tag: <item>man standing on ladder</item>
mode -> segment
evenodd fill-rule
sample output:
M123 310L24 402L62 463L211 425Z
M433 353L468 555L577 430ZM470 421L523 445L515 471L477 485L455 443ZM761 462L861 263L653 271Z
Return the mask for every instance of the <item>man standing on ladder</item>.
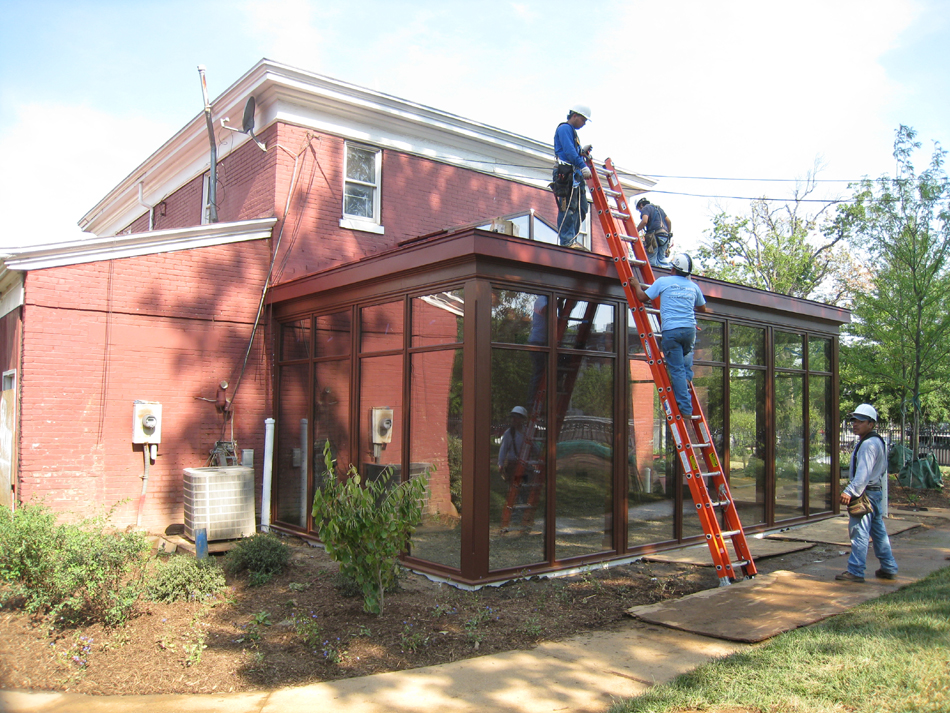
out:
M577 104L567 114L567 120L557 127L554 139L555 154L558 162L554 169L554 179L551 186L556 198L558 210L557 225L560 246L587 249L578 239L582 222L586 219L588 208L586 193L586 179L590 178L591 172L583 158L590 153L591 146L581 147L577 132L581 128L590 120L591 112L589 106Z
M671 221L665 212L660 206L651 204L647 198L641 198L636 205L641 217L640 222L637 227L638 231L643 233L645 229L644 244L650 264L655 267L670 268L670 264L667 260L667 251L672 237L671 226Z
M696 336L696 311L707 313L705 299L699 287L690 278L694 263L689 255L682 253L674 256L672 263L673 275L658 278L652 285L633 284L638 300L645 303L661 296L660 311L662 338L660 346L665 358L674 395L682 417L688 420L692 415L692 401L687 384L693 379L693 352Z

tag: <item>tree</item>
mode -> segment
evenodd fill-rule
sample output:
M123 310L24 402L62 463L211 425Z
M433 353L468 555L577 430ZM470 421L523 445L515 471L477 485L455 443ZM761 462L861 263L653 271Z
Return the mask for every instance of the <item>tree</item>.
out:
M917 452L919 426L926 401L933 398L950 384L950 366L946 357L950 343L950 184L943 167L945 151L936 143L928 168L917 175L912 162L912 153L921 147L912 128L901 125L897 131L893 154L897 163L896 176L863 180L854 187L853 202L838 209L837 229L849 235L854 251L866 256L870 276L868 288L855 294L853 308L854 320L847 331L851 338L844 344L842 361L848 363L845 385L858 391L889 393L892 403L899 403L902 412L911 411L913 420L912 451Z
M845 248L845 237L831 221L821 221L836 202L829 201L813 214L806 213L806 201L816 188L816 176L819 168L816 164L803 183L796 187L792 199L773 209L765 198L751 202L749 216L731 216L722 211L713 217L713 228L705 232L706 237L697 254L707 276L795 297L821 300L829 304L838 304L848 297L849 291L846 279L850 260Z

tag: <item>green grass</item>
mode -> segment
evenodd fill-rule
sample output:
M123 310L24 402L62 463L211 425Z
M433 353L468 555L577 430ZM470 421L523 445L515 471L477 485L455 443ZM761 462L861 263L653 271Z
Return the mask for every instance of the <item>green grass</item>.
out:
M686 710L712 711L734 707L770 713L802 712L933 713L950 711L950 568L945 568L918 582L821 623L784 634L756 648L713 661L633 699L616 704L609 713L663 713Z

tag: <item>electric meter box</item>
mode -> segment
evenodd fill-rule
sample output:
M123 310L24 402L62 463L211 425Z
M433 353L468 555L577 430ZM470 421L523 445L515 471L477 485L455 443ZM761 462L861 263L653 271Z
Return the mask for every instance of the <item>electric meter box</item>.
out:
M161 442L162 404L158 402L152 402L135 400L133 404L133 444L157 444Z

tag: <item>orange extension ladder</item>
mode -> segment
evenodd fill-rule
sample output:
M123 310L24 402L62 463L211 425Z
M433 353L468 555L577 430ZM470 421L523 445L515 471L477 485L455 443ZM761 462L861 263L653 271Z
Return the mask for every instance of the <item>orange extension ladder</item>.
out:
M615 169L610 159L599 165L586 157L592 175L587 182L591 192L594 209L599 217L654 379L693 500L722 586L746 577L753 577L757 572L704 414L691 383L689 389L693 406L693 417L684 419L675 400L668 372L660 347L659 309L645 306L637 297L633 285L634 279L648 285L654 283L654 274ZM730 537L735 554L735 562L731 557L725 542ZM722 527L716 510L722 513ZM738 574L735 568L741 568L743 575Z

